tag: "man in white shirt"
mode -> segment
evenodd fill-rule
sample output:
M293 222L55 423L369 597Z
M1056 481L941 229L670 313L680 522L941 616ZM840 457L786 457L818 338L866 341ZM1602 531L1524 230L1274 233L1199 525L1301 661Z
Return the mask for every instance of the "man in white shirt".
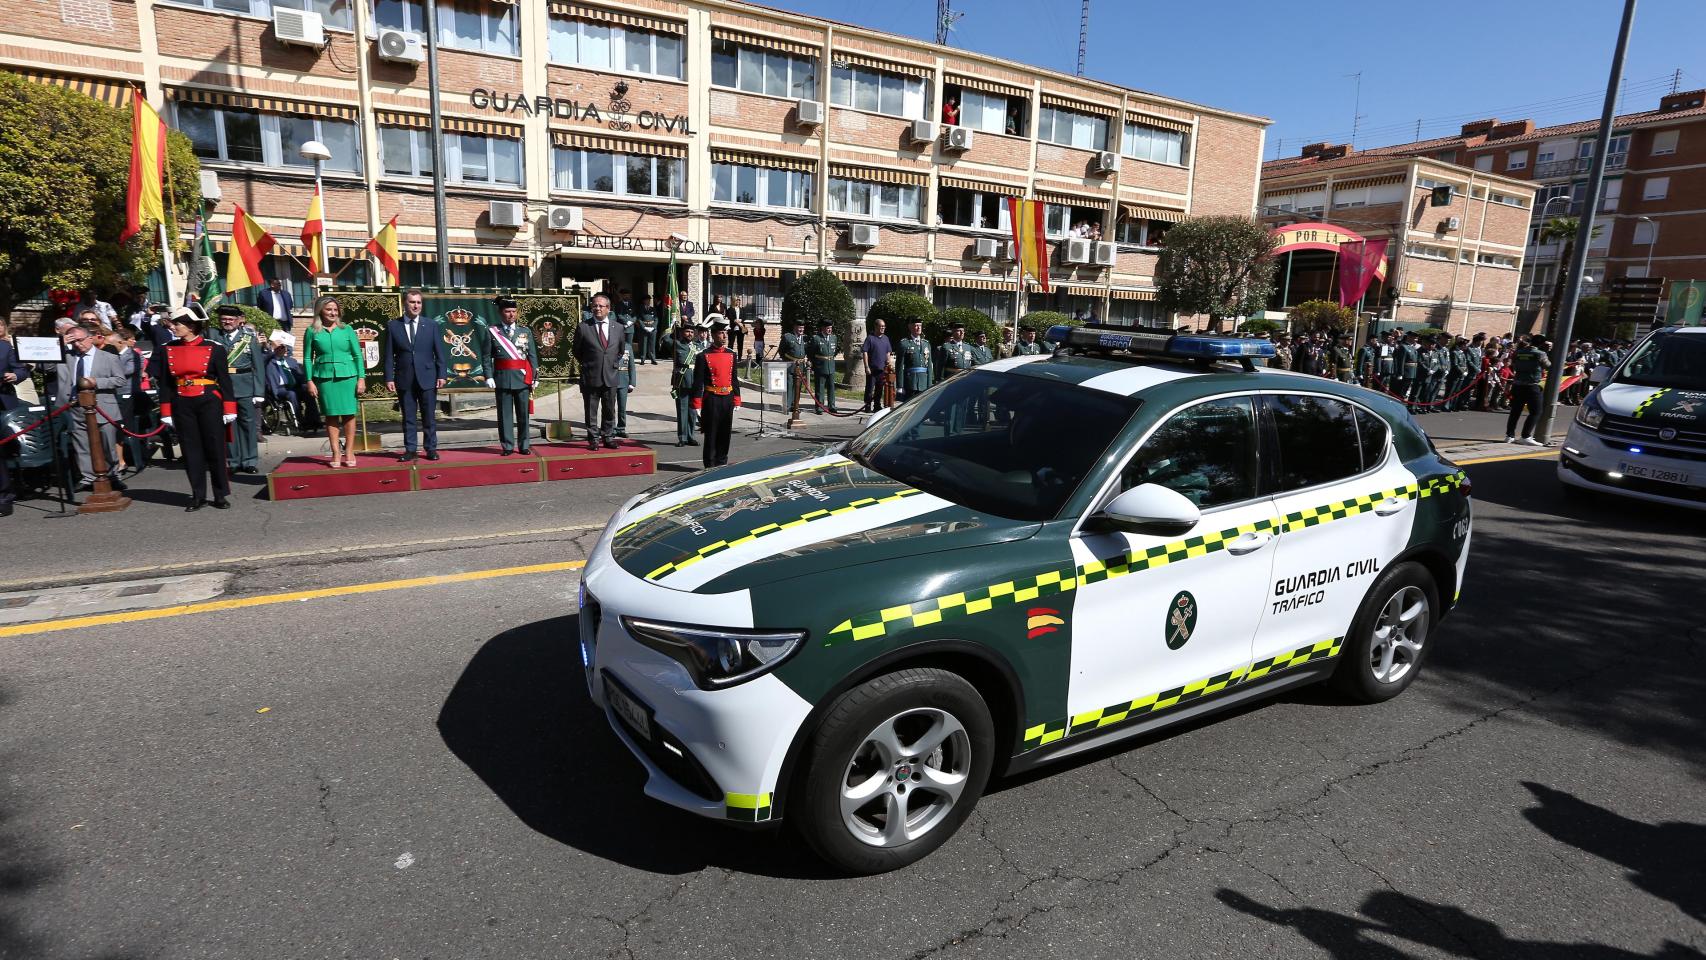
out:
M293 299L289 291L285 289L281 278L275 277L269 281L269 286L257 295L256 306L270 315L284 332L290 332L292 328Z

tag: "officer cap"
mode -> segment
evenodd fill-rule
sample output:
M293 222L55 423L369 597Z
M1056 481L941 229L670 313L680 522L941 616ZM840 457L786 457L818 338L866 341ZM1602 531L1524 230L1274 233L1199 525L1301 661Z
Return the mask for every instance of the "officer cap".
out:
M494 298L493 303L499 310L519 307L517 301L511 297L499 296Z
M170 319L174 321L188 320L200 322L201 318L192 310L186 306L179 306L171 311Z
M728 325L728 321L720 314L711 314L706 319L704 327L711 330L723 329L727 329Z
M962 330L966 328L966 324L962 321L952 321L949 326L949 330Z
M833 327L833 321L828 319L824 319L819 321L817 325L819 328L828 327Z
M218 306L215 313L221 317L232 316L239 317L244 316L241 308L235 305L227 304Z

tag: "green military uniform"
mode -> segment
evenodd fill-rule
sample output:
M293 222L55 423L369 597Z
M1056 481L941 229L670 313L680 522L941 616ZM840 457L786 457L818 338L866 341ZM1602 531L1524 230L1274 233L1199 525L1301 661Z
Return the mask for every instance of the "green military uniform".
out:
M697 441L693 434L694 414L691 401L695 383L694 377L696 359L702 351L702 344L690 339L678 338L674 341L671 383L677 421L678 445L695 445Z
M950 376L973 368L976 364L974 349L971 345L963 341L956 342L951 340L944 343L938 350L938 379L945 379Z
M1378 374L1380 358L1380 350L1378 344L1370 343L1360 348L1356 357L1355 373L1356 381L1366 386L1371 385Z
M930 344L921 336L908 336L900 341L896 354L897 377L901 403L930 387L933 381Z
M1351 349L1341 343L1333 347L1330 356L1331 376L1342 382L1352 382L1354 375L1354 358Z
M1452 346L1446 350L1447 371L1444 409L1448 411L1457 409L1462 401L1456 396L1468 381L1468 364L1462 347Z
M1419 391L1417 382L1420 365L1420 349L1418 345L1404 342L1395 349L1394 366L1396 381L1392 392L1407 403L1412 402Z
M1014 349L1014 355L1020 356L1035 355L1040 355L1048 352L1041 341L1034 341L1029 343L1022 342Z
M840 348L834 333L814 335L808 339L806 346L812 377L812 390L817 402L817 409L820 414L826 409L832 413L838 412L835 393L835 359Z
M501 322L489 325L488 348L486 367L496 395L501 447L506 451L516 449L526 453L530 448L530 405L531 389L529 371L537 371L539 365L537 343L530 329L519 322L505 327ZM526 359L529 369L498 369L499 361L509 361L513 359L498 343L498 335L504 336Z
M1275 353L1268 361L1268 367L1288 370L1292 368L1293 358L1292 350L1289 345L1275 344Z
M987 345L979 345L975 344L972 346L973 356L973 363L974 367L993 362L995 358Z
M204 335L208 341L220 344L226 350L233 397L237 407L237 419L232 425L228 447L228 466L230 470L240 472L258 472L258 444L261 428L260 400L266 394L265 379L266 360L258 339L250 328L240 326L230 334L215 324L210 324Z
M1449 367L1449 362L1443 349L1431 343L1423 349L1421 362L1424 373L1424 386L1421 401L1429 404L1437 402L1444 387L1444 376Z
M779 358L790 363L786 384L785 403L785 416L792 416L796 405L802 371L800 362L806 359L806 348L804 338L792 331L787 331L781 336L778 348Z

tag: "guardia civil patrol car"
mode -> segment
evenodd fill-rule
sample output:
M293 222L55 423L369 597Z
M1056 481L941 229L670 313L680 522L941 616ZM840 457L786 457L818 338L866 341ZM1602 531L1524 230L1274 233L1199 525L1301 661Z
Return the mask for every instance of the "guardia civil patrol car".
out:
M1566 437L1558 470L1566 492L1598 492L1698 509L1706 509L1706 327L1670 327L1649 333L1616 368L1598 367L1592 374L1597 386L1583 402Z
M583 572L579 641L592 697L648 772L647 795L705 816L748 823L788 819L820 855L849 872L882 872L924 857L961 826L991 776L1032 767L1320 679L1359 701L1384 701L1412 683L1428 655L1431 632L1457 599L1471 535L1470 486L1458 468L1439 456L1400 404L1365 389L1252 364L1273 351L1265 341L1056 328L1056 354L1007 358L945 381L876 421L849 443L733 464L659 487L630 501L608 523Z

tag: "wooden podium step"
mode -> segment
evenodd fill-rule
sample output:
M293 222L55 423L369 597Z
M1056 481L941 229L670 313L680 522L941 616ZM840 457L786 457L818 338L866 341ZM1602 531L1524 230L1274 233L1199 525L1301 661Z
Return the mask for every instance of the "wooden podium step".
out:
M499 447L442 449L439 461L418 460L406 463L397 460L397 453L365 453L357 455L357 468L331 468L325 457L295 457L285 460L267 476L268 499L283 500L456 488L630 475L649 475L656 472L656 454L648 445L632 440L622 440L616 449L589 450L585 443L534 443L527 454L502 455Z

